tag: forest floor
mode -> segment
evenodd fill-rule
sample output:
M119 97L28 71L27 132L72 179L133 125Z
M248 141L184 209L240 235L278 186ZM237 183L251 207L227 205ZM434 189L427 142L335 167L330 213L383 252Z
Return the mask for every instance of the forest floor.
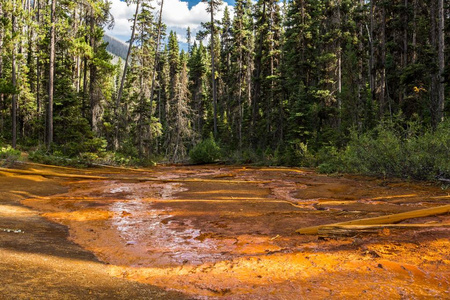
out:
M0 169L0 299L294 299L379 299L381 295L390 299L415 298L450 298L450 214L406 220L401 223L447 225L420 228L382 229L369 233L360 233L350 236L335 236L299 235L295 231L302 227L380 216L450 204L450 191L433 184L350 176L326 176L302 169L241 167L235 166L161 166L146 170L111 168L77 169L28 164L14 165L15 171Z

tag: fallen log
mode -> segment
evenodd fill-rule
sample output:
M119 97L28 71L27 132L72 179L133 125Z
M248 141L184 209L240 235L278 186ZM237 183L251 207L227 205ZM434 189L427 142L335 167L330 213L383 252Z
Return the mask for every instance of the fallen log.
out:
M345 222L341 222L332 224L327 224L316 226L301 228L295 231L300 234L318 234L319 229L325 226L348 225L370 225L389 224L393 224L409 219L438 215L448 213L450 212L450 205L441 206L425 209L417 210L401 213L390 215L371 218L367 218L354 220Z
M364 233L377 233L381 230L388 229L410 229L433 228L450 228L450 224L440 224L432 223L430 224L390 224L368 225L333 225L323 226L318 229L318 235L323 236L353 236L357 234Z
M450 179L445 178L441 177L437 178L438 180L443 182L450 183Z

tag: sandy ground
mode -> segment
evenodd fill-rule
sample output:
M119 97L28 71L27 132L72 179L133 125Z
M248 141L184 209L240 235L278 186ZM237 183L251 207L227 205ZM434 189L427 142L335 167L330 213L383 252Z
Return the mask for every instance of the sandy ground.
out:
M449 191L432 184L381 180L372 178L324 176L300 169L211 166L199 167L162 167L137 171L113 169L74 170L35 166L27 170L39 172L104 176L105 180L48 178L40 176L0 173L0 228L14 229L17 233L0 230L0 241L1 277L0 293L12 299L44 298L167 299L187 298L207 299L379 299L381 295L390 299L450 298L450 229L446 227L380 230L373 233L339 237L300 236L294 231L301 227L372 217L449 204ZM438 216L409 220L402 223L450 224L449 214Z

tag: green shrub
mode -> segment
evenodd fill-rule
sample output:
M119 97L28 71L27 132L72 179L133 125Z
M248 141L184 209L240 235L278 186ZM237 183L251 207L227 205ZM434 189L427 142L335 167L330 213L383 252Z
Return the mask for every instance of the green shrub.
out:
M28 157L31 161L39 163L52 165L67 166L82 167L87 166L84 164L79 162L79 160L66 157L59 151L56 151L52 154L42 149L37 149L39 150L29 152L29 156Z
M376 175L391 175L395 176L400 173L401 167L404 163L401 151L402 149L402 142L397 134L393 130L380 127L376 132L369 132L358 137L354 136L343 153L343 168L348 171L352 172Z
M9 145L5 145L7 146L0 147L0 159L4 160L4 165L6 165L10 164L19 159L21 152L18 150L16 150Z
M435 179L435 177L441 177L450 178L450 122L448 121L441 124L434 132L430 130L419 136L408 139L408 140L405 146L404 156L406 161L405 164L405 172L414 178L421 179Z
M206 139L194 146L194 147L189 153L190 158L193 163L198 164L207 163L211 163L217 160L221 157L221 150L212 137Z
M316 165L316 158L313 152L309 149L307 144L302 142L299 140L295 140L291 142L285 147L278 148L275 152L275 158L276 164L281 165L297 166L308 167L312 167Z
M345 149L339 151L324 148L318 152L317 157L319 163L318 172L332 173L336 171L371 175L386 176L424 180L434 180L438 177L450 178L450 121L442 123L435 131L429 129L422 132L418 130L417 124L410 124L405 128L396 128L390 124L381 124L372 131L359 135L352 133L350 141Z
M335 173L343 170L343 162L339 152L337 148L333 146L325 146L318 151L316 155L316 160L318 164L317 169L318 173Z

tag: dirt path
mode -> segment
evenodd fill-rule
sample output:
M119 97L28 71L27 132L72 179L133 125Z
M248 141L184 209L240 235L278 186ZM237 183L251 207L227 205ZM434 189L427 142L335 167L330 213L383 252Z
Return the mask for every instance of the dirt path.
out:
M171 289L193 298L224 299L379 299L381 295L390 299L415 298L450 298L450 228L394 229L348 237L323 238L295 235L295 230L301 227L345 221L449 204L449 192L429 184L417 184L398 181L387 182L371 178L329 177L298 169L250 168L214 166L198 167L157 167L147 172L103 169L89 170L57 170L38 166L40 171L100 176L109 178L105 180L71 178L64 182L63 188L52 180L28 175L23 186L10 179L15 191L26 190L30 193L17 196L27 208L17 205L0 218L10 228L21 218L30 222L24 233L0 233L0 258L4 258L1 271L15 269L14 263L22 273L29 269L27 280L12 285L15 295L30 296L30 287L37 285L38 295L62 290L71 296L86 296L96 292L92 298L145 298L168 299L181 298L182 294L168 294ZM409 220L403 223L421 223L450 224L449 214L440 216ZM42 191L54 190L51 196L30 189L30 181L43 179ZM21 273L11 272L6 282L16 282ZM40 229L33 232L34 239L25 236L33 226ZM40 272L39 281L32 273ZM43 217L59 224L49 223ZM139 180L150 177L152 181ZM33 219L41 226L33 225Z

